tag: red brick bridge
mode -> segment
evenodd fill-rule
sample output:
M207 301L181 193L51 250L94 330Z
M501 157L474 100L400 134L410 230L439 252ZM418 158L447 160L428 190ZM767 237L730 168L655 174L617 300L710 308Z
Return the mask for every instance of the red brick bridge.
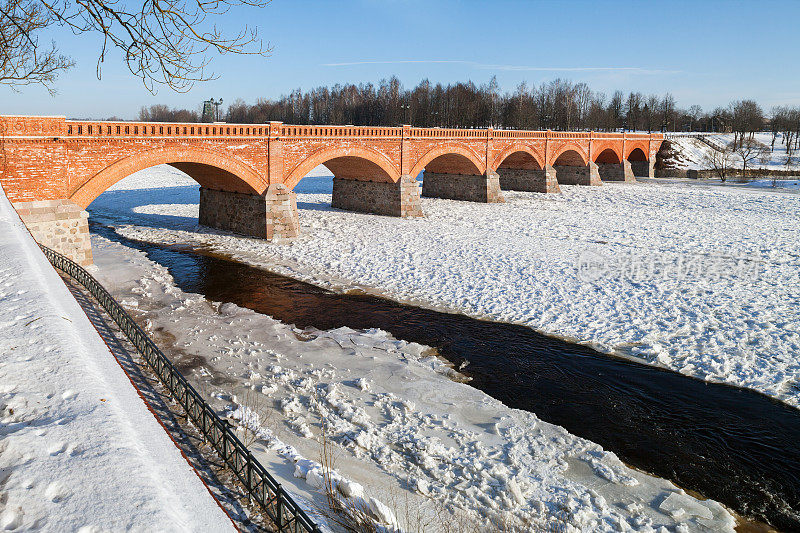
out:
M293 238L298 232L298 217L293 188L310 170L323 163L334 175L332 205L341 209L404 217L422 216L418 175L424 171L421 195L477 202L503 202L502 189L552 193L559 192L559 184L601 185L604 180L634 181L636 176L652 176L654 159L664 137L657 134L448 129L407 127L300 126L271 122L267 124L205 124L74 121L59 117L0 116L0 184L38 241L53 246L85 264L92 262L84 208L114 183L135 172L159 164L168 164L188 174L200 184L200 224L267 239Z

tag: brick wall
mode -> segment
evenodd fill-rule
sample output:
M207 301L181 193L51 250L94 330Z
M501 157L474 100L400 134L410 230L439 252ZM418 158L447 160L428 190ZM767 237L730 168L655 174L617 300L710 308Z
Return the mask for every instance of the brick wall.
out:
M14 202L13 206L37 242L65 256L83 266L87 266L93 263L88 223L88 213L69 200L43 200L45 201Z

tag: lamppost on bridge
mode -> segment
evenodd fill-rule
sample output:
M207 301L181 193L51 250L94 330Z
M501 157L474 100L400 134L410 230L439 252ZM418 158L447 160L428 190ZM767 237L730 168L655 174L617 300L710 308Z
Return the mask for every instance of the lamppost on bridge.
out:
M409 124L409 120L410 108L411 108L410 103L400 104L401 109L405 109L405 115L404 113L405 119L404 124Z
M223 99L221 98L218 100L214 100L216 99L212 98L209 100L212 105L215 106L215 111L214 120L215 122L219 122L219 106L223 103Z

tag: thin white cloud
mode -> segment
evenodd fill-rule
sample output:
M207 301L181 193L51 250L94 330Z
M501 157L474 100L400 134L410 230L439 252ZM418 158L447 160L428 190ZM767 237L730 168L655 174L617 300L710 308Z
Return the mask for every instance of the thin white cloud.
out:
M633 72L645 74L676 74L682 72L678 70L652 69L637 67L549 67L499 64L490 64L461 60L390 60L388 61L358 61L327 63L321 65L327 67L343 67L365 65L421 64L458 64L484 70L518 71L579 72L601 71L610 72Z

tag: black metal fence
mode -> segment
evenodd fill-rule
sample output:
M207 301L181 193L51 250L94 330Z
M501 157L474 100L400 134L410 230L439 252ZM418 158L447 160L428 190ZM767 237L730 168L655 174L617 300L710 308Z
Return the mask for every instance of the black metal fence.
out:
M230 424L220 418L142 329L134 321L97 280L78 264L50 249L40 245L45 255L54 267L70 276L87 289L108 313L144 358L207 441L236 475L251 496L263 509L276 526L279 532L304 533L318 533L320 529L281 486L252 455L233 432Z

